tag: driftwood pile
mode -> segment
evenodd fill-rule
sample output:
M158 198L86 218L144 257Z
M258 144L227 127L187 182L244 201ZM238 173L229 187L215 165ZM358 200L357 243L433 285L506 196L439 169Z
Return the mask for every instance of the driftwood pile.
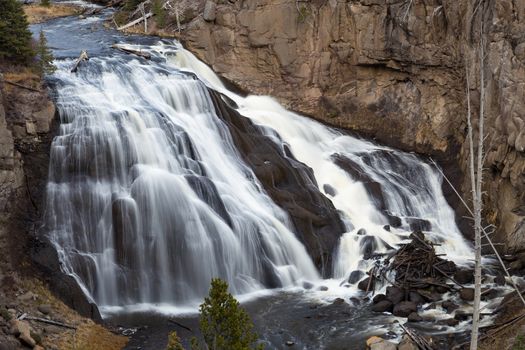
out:
M453 279L453 275L457 270L456 266L453 262L441 258L442 254L436 254L435 247L437 245L425 239L424 234L420 231L416 231L411 234L409 238L413 239L410 243L402 245L400 249L391 257L385 261L386 265L386 272L395 271L395 280L394 284L405 289L417 289L426 288L433 286L445 291L449 290L453 287L445 283L449 280L461 287L464 287Z

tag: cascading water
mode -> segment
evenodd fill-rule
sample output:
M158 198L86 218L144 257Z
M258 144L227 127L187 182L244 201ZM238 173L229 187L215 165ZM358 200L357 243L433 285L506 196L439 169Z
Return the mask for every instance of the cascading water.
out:
M56 78L61 82L56 89L61 121L60 135L53 141L48 189L47 222L50 236L59 249L67 272L74 274L99 305L121 305L139 303L168 303L183 305L199 302L207 292L212 277L220 277L227 281L234 293L245 293L258 290L270 285L288 286L303 278L317 279L317 272L304 248L292 233L286 214L268 198L251 171L241 160L233 145L228 130L216 116L207 91L202 83L190 76L167 70L162 64L145 64L120 57L111 59L91 59L88 66L73 75L66 71L71 62L61 62Z
M348 231L342 238L337 253L337 258L333 268L333 277L338 278L348 277L353 270L368 270L371 261L366 261L373 252L385 252L401 242L414 229L424 230L434 242L442 244L437 250L458 263L462 263L472 256L471 246L464 240L456 224L454 213L446 201L442 191L442 176L439 171L412 154L397 151L355 138L288 111L270 97L260 96L241 97L227 90L213 72L187 51L181 47L175 57L170 60L175 66L184 68L195 73L215 89L224 93L238 104L240 112L258 124L266 126L266 131L278 143L285 143L297 159L312 168L316 179L324 194L331 199L341 215Z
M59 252L65 272L73 275L88 295L101 307L140 304L195 306L207 292L211 277L225 278L234 293L243 294L267 288L301 286L303 281L321 281L310 252L326 237L316 233L308 246L291 217L291 211L276 204L276 197L287 195L285 190L271 196L248 161L253 155L239 149L239 142L218 112L210 88L226 96L239 112L258 126L248 127L264 134L290 163L296 177L310 188L318 186L337 210L346 230L333 250L332 281L322 281L337 292L354 292L356 283L373 262L372 254L385 252L404 240L413 228L423 229L451 258L461 261L470 256L471 251L455 224L453 212L443 197L439 172L413 154L400 152L352 137L290 112L268 97L252 96L245 98L228 91L210 69L176 43L139 46L153 54L153 59L148 61L114 53L90 60L75 74L70 74L72 59L57 60L59 69L52 79L61 120L60 133L53 142L47 196L46 229ZM302 173L296 159L313 169L313 179ZM354 279L341 290L336 288L352 274Z

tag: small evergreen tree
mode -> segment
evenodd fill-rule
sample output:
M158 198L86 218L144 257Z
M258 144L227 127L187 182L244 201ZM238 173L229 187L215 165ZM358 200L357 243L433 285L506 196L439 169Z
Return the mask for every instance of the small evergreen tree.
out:
M257 334L253 332L253 324L245 310L239 306L239 302L228 292L228 287L227 283L219 279L212 279L209 296L205 298L204 303L200 305L200 330L208 349L215 350L249 350L253 349L262 350L264 346L255 344L257 340ZM192 349L199 349L196 339L192 339Z
M166 349L167 350L184 350L184 349L180 341L180 339L175 331L174 331L170 333L168 337L168 345Z
M50 0L41 0L40 4L42 5L40 6L49 7L50 7L51 3L50 4Z
M152 11L151 11L155 16L155 20L157 24L160 28L164 28L166 26L167 22L167 13L164 7L163 6L163 1L161 0L153 0L152 5Z
M34 54L31 44L32 35L28 28L28 23L20 2L16 0L0 0L0 60L4 60L19 64L27 65L32 61Z
M39 39L37 49L37 59L36 66L37 72L41 77L45 74L50 74L54 72L57 68L52 63L54 59L53 55L51 51L47 45L47 40L42 30L41 30L39 35Z

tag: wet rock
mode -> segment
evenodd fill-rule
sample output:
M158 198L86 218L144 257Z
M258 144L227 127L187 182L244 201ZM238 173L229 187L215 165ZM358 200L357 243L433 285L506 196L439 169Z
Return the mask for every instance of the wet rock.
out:
M388 214L390 213L385 213L385 215L387 218L388 222L391 227L398 228L402 226L402 220L398 217L394 215Z
M327 291L330 289L326 286L321 286L317 289L320 291Z
M372 311L377 312L389 312L391 313L393 311L394 305L390 300L385 299L385 300L380 301L372 306Z
M285 345L286 344L288 346L293 346L295 343L292 341L286 341Z
M508 265L508 267L510 272L513 273L520 271L523 267L523 263L519 260L517 260L512 262Z
M377 250L378 246L376 240L374 236L364 236L360 241L360 253L363 254L363 258L364 260L368 260L372 257L373 253Z
M313 288L314 285L311 283L307 281L304 281L302 284L303 288L308 290Z
M333 197L337 194L337 192L335 188L328 184L324 184L323 187L324 192L329 195Z
M392 303L397 304L404 300L405 298L405 294L403 290L397 287L393 286L389 286L386 290L386 296Z
M391 230L391 229L390 225L387 225L383 226L383 229L386 231L390 232Z
M50 305L46 304L42 304L38 306L38 309L42 314L47 315L51 313L52 309L52 307Z
M414 231L431 231L432 227L431 223L427 220L416 218L406 218L407 221L411 230Z
M504 286L506 284L506 280L504 276L503 275L499 275L495 277L494 282L497 285Z
M417 312L417 306L415 303L408 301L402 301L394 306L393 313L395 316L402 317L408 317L411 313L416 312Z
M425 300L419 293L412 291L409 294L409 300L417 304L415 305L421 305L425 303Z
M357 235L366 235L367 233L367 231L363 228L362 228L357 231Z
M499 293L496 289L490 288L486 288L481 290L481 299L484 300L489 300L498 297Z
M459 305L451 301L445 300L447 301L443 301L442 306L444 310L446 310L447 313L451 313L460 307L459 306Z
M473 282L474 278L474 273L472 270L468 270L462 269L463 270L459 270L454 274L454 278L458 283L463 284L469 284Z
M459 323L460 322L456 319L454 318L450 318L445 320L445 324L448 326L453 327L457 326Z
M411 322L420 322L424 319L416 312L413 312L408 315L408 321Z
M459 321L464 321L469 319L472 315L473 314L469 314L463 311L456 311L455 316L454 314L454 319L458 320Z
M473 301L474 299L474 289L472 288L462 288L460 291L460 297L462 300L469 301Z
M344 299L340 298L336 298L333 302L332 304L335 305L341 305L346 303Z
M371 277L368 277L358 283L358 289L365 291L369 290L367 291L373 290L374 286L374 282L373 278L371 281Z
M373 300L373 304L375 304L379 303L379 302L387 299L386 295L382 294L378 294L374 296Z
M348 283L353 284L354 284L360 281L364 276L365 275L363 271L357 270L353 271L352 271L348 279Z

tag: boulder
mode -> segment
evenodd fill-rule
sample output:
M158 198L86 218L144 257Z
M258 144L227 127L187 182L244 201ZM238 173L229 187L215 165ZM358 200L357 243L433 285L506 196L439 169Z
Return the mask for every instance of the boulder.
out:
M38 309L42 314L47 315L51 313L52 309L52 307L50 305L46 304L42 304L38 306Z
M467 270L463 269L461 270L457 270L454 274L454 278L458 283L463 284L469 284L473 282L474 280L474 272L471 270Z
M372 311L377 312L390 312L390 314L393 310L394 305L393 304L390 300L385 299L385 300L380 301L372 306Z
M449 318L444 321L447 326L454 327L458 325L459 323L459 321L457 319L453 318Z
M474 289L472 288L462 288L460 291L460 298L465 301L473 301L474 299Z
M332 196L333 197L337 195L337 192L335 188L328 184L324 184L323 187L324 192L328 195Z
M358 283L358 287L360 290L367 291L367 289L369 290L373 290L374 286L374 280L373 280L370 282L371 277L368 277Z
M408 321L411 322L420 322L424 319L416 312L413 312L408 315Z
M216 18L216 3L212 1L208 0L205 5L203 15L204 20L210 22L214 21Z
M328 291L329 288L326 286L321 286L317 289L320 291Z
M386 290L386 298L393 302L391 303L397 304L404 300L405 299L405 295L404 291L400 288L392 286L388 286Z
M419 348L411 339L411 338L406 335L404 335L402 339L397 348L399 350L419 350Z
M306 281L304 281L302 285L304 289L308 289L306 290L312 289L314 285L310 282Z
M402 301L394 306L393 310L393 314L396 316L401 317L408 317L411 313L416 312L417 312L417 306L415 303L408 301Z
M505 276L501 275L499 275L494 278L494 283L497 285L503 286L507 283L506 282Z
M454 318L455 319L459 321L464 321L469 319L472 315L472 314L465 313L464 311L456 311Z
M362 279L365 274L364 272L359 270L354 270L356 271L352 271L348 279L348 283L353 284L357 283L358 282Z
M345 304L345 300L341 298L336 298L333 302L332 304L335 305L340 305Z
M442 302L442 307L447 313L451 313L460 307L458 305L452 301L446 300Z
M386 296L387 295L382 294L378 294L374 296L373 300L373 304L375 304L379 303L379 302L387 299Z
M397 348L396 344L393 343L389 341L382 339L381 340L381 341L374 342L374 343L370 345L370 350L396 350Z
M409 301L416 303L417 305L421 305L425 303L425 300L419 293L412 291L410 292L409 293Z

